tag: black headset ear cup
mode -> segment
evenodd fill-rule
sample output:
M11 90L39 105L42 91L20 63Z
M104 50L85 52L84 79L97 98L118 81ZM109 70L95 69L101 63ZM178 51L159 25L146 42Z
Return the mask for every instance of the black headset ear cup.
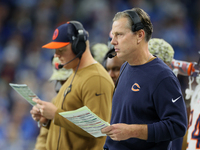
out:
M123 11L128 14L134 24L133 26L132 24L132 31L134 32L144 28L144 27L143 23L142 23L140 18L138 14L137 13L137 12L130 10L125 10L127 11Z
M75 55L78 55L79 59L81 57L84 52L86 48L87 33L86 35L85 30L82 25L82 24L76 21L70 21L71 25L72 23L73 25L74 26L78 33L76 37L72 37L73 41L72 42L72 50Z
M81 56L84 52L86 48L86 42L83 36L85 35L79 35L73 40L72 45L72 49L74 53L74 54L79 55Z
M77 55L78 54L77 45L79 43L78 38L77 38L73 40L72 45L72 50L75 55Z
M143 24L140 22L138 23L137 24L132 26L132 31L134 31L132 32L137 31L144 28Z

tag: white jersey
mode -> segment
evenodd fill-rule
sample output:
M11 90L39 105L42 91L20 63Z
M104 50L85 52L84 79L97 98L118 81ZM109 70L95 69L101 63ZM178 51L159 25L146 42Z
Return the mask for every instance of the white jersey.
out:
M200 85L199 83L196 87L191 99L190 107L191 109L189 122L188 127L187 144L187 150L200 150Z

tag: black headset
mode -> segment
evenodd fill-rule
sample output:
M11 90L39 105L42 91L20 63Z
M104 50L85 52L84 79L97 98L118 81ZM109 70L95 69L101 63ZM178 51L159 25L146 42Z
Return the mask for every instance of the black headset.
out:
M79 34L75 37L76 36L72 36L72 50L75 55L77 55L77 57L81 58L82 55L85 51L86 47L87 33L84 32L86 32L83 26L80 22L76 21L69 21L69 23L70 23L74 26L78 33Z
M131 10L125 10L127 11L123 11L127 14L128 14L134 24L132 26L132 32L139 31L139 30L144 28L144 26L142 22L141 21L140 17L139 16L135 11ZM121 75L126 67L128 63L129 62L125 62L125 64L123 68L122 68L119 76L115 84L115 88L113 93L113 95L115 91L119 81L119 79Z
M138 13L132 10L125 10L127 11L123 11L128 14L134 24L132 26L132 31L134 32L144 28L144 27L143 23L142 23L140 18L138 14L136 14Z

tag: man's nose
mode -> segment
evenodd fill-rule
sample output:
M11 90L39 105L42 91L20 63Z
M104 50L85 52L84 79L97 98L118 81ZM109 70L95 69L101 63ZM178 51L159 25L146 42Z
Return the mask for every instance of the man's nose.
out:
M59 59L60 55L55 53L54 56L54 57L58 57Z
M117 42L115 37L113 37L110 43L113 45L116 45Z

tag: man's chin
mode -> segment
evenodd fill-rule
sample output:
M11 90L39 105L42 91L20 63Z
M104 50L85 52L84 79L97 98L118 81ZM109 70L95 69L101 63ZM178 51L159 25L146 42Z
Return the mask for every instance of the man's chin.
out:
M117 80L113 80L114 84L116 84Z

